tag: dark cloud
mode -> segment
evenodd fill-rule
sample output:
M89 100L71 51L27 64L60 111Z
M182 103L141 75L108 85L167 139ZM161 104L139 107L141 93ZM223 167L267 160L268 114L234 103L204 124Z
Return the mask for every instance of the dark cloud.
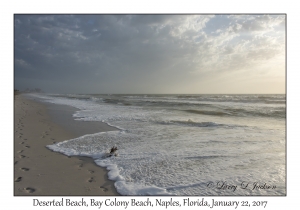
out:
M39 87L46 91L65 92L108 92L118 93L139 92L176 92L190 85L194 87L205 79L216 76L216 72L232 72L241 70L250 65L254 67L261 64L255 61L262 57L270 61L283 53L284 49L282 23L285 16L250 16L176 15L15 15L14 20L15 87L21 89ZM279 27L282 33L277 33L279 29L275 31Z

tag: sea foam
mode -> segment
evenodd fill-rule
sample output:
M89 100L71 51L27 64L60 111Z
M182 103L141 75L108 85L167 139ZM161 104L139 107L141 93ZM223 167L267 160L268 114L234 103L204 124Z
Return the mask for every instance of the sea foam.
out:
M59 152L69 156L74 155L79 155L93 158L96 164L109 170L109 179L114 180L117 191L124 195L285 195L285 135L284 106L280 103L269 104L264 102L270 98L259 98L255 96L192 96L186 97L163 95L133 95L118 96L114 95L80 96L74 95L66 97L61 96L37 95L40 99L53 103L72 106L80 109L73 114L75 120L92 121L100 121L119 128L119 130L86 135L75 139L68 140L47 146L51 150ZM217 183L221 181L236 185L240 185L243 181L252 182L259 180L267 180L278 187L273 190L265 190L255 191L238 189L234 191L206 187L208 182ZM118 148L118 156L106 157L107 150L116 144ZM270 107L279 113L277 118L273 116L252 114L255 112L267 114ZM214 113L227 113L230 112L239 112L233 115L229 114L220 115ZM279 100L285 100L281 97L273 96ZM185 110L200 110L195 112Z

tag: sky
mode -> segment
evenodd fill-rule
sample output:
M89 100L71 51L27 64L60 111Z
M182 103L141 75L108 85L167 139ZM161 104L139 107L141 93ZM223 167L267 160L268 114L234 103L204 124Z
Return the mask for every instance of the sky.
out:
M45 92L58 93L99 93L122 94L213 94L270 94L275 93L284 94L286 85L286 16L273 14L267 15L260 14L238 15L190 15L44 15L22 15L14 14L14 88L21 90L39 88Z

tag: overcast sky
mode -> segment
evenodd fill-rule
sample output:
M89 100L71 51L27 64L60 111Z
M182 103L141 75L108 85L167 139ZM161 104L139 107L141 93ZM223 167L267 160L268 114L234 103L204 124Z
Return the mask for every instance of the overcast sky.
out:
M14 15L14 84L16 89L35 88L40 88L46 92L67 93L189 93L195 94L208 93L285 93L285 15Z

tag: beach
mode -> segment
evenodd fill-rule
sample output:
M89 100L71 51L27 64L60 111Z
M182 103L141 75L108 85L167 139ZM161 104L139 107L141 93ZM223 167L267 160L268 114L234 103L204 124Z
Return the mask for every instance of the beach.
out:
M58 123L64 117L55 117L53 113L58 113L60 108L57 106L51 110L44 104L27 98L20 94L16 94L14 101L14 196L21 196L85 196L115 196L119 195L114 186L114 182L108 179L107 170L96 165L91 158L79 156L67 156L50 150L45 146L78 137L92 131L85 131L83 127L91 127L88 125L81 126L79 123L86 123L77 121L74 125L79 129L68 129L61 124L69 124L65 122ZM94 126L94 132L106 131L112 128L101 122L97 122L97 126ZM73 110L66 113L66 107L62 107L64 113L71 119Z
M179 195L282 195L286 195L285 172L285 95L116 95L94 94L30 94L15 95L15 133L14 167L14 195L138 195L170 196ZM107 151L115 145L118 149L118 156L107 156ZM245 182L248 187L220 188L220 183L231 186L242 186ZM255 189L251 186L257 185L261 186L268 185L268 189Z

